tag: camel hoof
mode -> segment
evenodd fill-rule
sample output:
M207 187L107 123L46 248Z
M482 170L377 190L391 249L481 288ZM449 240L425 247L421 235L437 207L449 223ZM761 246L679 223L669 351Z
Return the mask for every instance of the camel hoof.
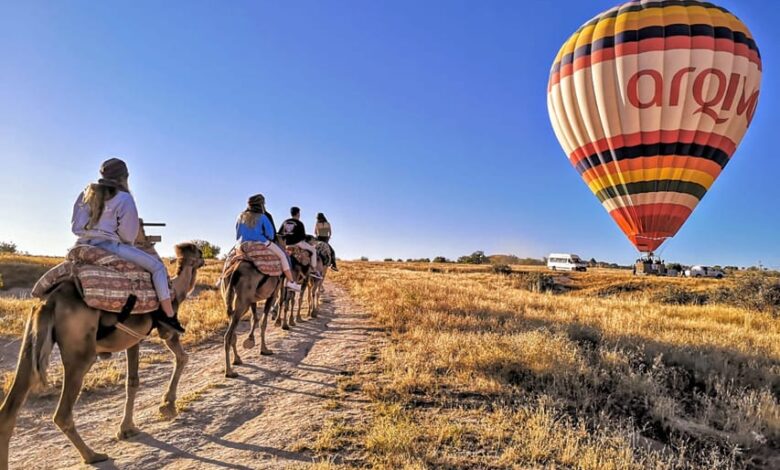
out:
M233 361L232 364L235 365L242 365L244 364L242 360L240 358L236 357Z
M121 429L117 433L116 437L120 440L125 440L133 437L139 434L140 430L134 426L125 429Z
M170 420L177 416L178 412L174 403L170 403L168 404L164 404L159 407L159 411L163 418Z
M87 464L91 464L105 461L109 459L108 455L103 453L94 453L89 457L84 458L84 463Z
M273 324L278 327L282 325L281 320L282 319L277 319L277 321Z
M271 350L267 349L262 349L261 351L261 355L268 356L273 355L273 353Z
M318 314L314 311L312 311L310 315L311 318L317 318L318 316Z
M245 349L251 349L255 346L255 342L253 338L247 338L243 343L244 350Z
M284 330L290 330L290 326L286 324L285 324L280 327ZM289 324L292 325L292 324L293 323Z
M239 374L233 371L229 371L225 373L225 377L228 378L235 378L239 377Z

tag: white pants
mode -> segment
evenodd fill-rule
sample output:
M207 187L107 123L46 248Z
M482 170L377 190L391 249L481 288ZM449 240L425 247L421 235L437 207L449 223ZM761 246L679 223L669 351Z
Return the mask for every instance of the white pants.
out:
M288 257L286 253L275 243L269 241L264 245L268 248L280 259L282 266L283 272L290 272L290 267Z
M317 253L316 248L305 241L303 241L291 246L296 246L306 250L311 253L311 268L315 270L317 269L317 261L318 257Z

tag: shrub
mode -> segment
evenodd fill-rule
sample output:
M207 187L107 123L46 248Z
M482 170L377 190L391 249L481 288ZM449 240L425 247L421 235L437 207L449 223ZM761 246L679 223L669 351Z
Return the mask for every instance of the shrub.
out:
M720 288L715 291L714 296L718 302L732 305L748 309L762 311L776 311L780 305L780 279L775 278L763 273L757 272L752 272L742 277L738 278L733 288Z
M14 254L18 252L17 246L15 243L11 242L0 242L0 254Z
M505 275L509 275L513 273L512 269L509 265L505 264L494 264L491 269L493 273L498 274Z
M387 262L394 262L394 259L392 258L386 258L382 261Z
M218 257L221 251L221 248L205 240L193 240L193 243L201 249L202 253L204 259L214 259Z
M451 261L446 258L446 257L441 256L437 256L431 261L434 263L448 263Z
M366 262L369 261L369 258L365 256L362 256L360 259L360 261Z
M708 299L708 294L696 292L674 285L667 285L664 289L653 296L653 300L660 303L675 305L703 305L707 303Z
M538 293L555 292L560 289L551 275L545 273L535 272L524 272L515 274L516 277L515 286L529 291Z

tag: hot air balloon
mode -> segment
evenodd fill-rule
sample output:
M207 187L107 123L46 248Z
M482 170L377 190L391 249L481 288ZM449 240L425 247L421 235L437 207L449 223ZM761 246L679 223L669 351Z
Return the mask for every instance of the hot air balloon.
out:
M666 240L675 235L729 161L751 123L758 101L762 66L758 48L747 27L729 11L711 3L692 0L634 0L603 12L580 27L562 46L553 63L548 85L548 110L555 134L573 166L639 252L652 253Z

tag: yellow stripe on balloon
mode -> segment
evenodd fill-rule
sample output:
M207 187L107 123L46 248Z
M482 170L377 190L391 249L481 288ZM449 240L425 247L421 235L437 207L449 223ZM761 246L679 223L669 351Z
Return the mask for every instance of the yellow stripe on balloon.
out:
M661 180L671 180L696 183L702 186L706 189L710 188L715 179L709 174L702 171L676 167L664 167L662 168L657 168L620 172L610 175L601 176L590 181L588 185L592 192L595 194L606 188L635 182Z

